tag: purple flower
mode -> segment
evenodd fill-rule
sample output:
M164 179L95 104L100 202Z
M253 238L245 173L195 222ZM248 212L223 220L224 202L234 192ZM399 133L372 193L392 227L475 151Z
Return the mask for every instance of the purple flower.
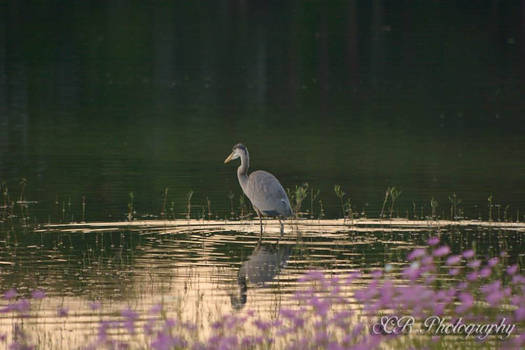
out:
M459 255L452 255L446 259L448 260L446 261L447 265L453 265L459 263L461 260L461 256Z
M525 284L525 277L524 277L521 275L514 275L512 279L512 283L519 284L517 283Z
M93 301L88 304L89 308L94 311L95 310L96 310L100 309L101 305L102 304L98 301Z
M21 299L17 302L12 304L10 304L6 307L10 310L8 311L15 311L21 313L25 313L29 311L31 305L28 299Z
M143 327L144 331L145 334L151 336L153 333L154 328L156 323L156 319L154 318L149 318Z
M515 311L515 320L519 322L525 320L525 306L522 306L516 310Z
M3 298L7 300L15 298L17 296L17 292L16 289L13 288L5 292Z
M468 287L468 283L466 282L460 282L459 284L458 282L457 289L462 290L466 289Z
M260 336L259 337L251 336L246 336L242 338L241 343L241 347L244 348L253 348L257 345L262 343L264 340L264 338Z
M503 293L500 291L496 291L486 296L486 301L492 306L496 306L499 301L503 298Z
M157 350L171 350L174 344L173 340L171 336L163 332L159 332L157 336L152 342L151 344L151 348Z
M499 260L499 258L498 257L494 257L488 260L488 266L491 267L492 267L498 264Z
M478 267L481 265L481 261L479 260L472 260L474 261L470 261L467 265L468 266L474 269L480 268Z
M42 299L46 297L46 295L44 291L40 290L34 290L32 293L32 298L35 299Z
M318 270L312 270L310 271L309 271L300 278L298 279L300 282L307 281L319 281L324 280L324 275L322 271Z
M507 274L512 275L513 275L517 272L518 268L518 266L519 265L515 264L510 266L506 269Z
M483 267L485 268L481 269L480 274L479 274L481 278L486 278L490 276L492 272L491 268L489 267Z
M437 237L432 237L428 239L427 243L429 246L433 246L437 245L440 241L441 240Z
M259 319L253 321L254 325L260 330L264 332L268 330L271 326L272 325L268 322L263 321Z
M466 277L468 281L476 281L474 280L478 279L479 275L477 271L472 271L474 272L468 273Z
M135 332L135 324L134 319L128 319L124 321L123 322L123 327L126 328L129 334L134 334Z
M460 270L457 268L453 268L455 269L450 269L448 273L452 276L455 276L459 274Z
M420 276L420 268L411 265L411 266L408 267L404 269L402 273L404 277L410 279L412 282Z
M458 313L462 313L471 307L472 307L474 300L473 296L469 293L465 292L461 292L458 298L460 299L461 303L456 309L457 314Z
M107 329L111 327L112 325L112 323L108 321L102 321L99 323L98 334L98 341L102 343L107 341Z
M311 305L315 308L317 314L322 316L326 316L329 307L329 303L325 300L320 299L316 296L315 296L310 300Z
M469 259L467 258L472 258L474 255L474 251L472 249L464 251L462 255L464 256L462 257Z
M138 317L138 313L132 310L128 307L128 308L121 310L121 316L122 316L129 319L137 319Z
M409 259L407 260L413 260L420 257L425 255L426 253L425 249L421 248L417 248L410 252L407 258Z
M433 255L437 257L439 257L447 255L450 253L450 249L449 247L445 245L446 246L442 246L433 251Z
M499 291L501 287L501 282L500 280L496 280L496 281L481 286L480 289L483 293L488 294L497 291Z
M349 284L355 279L361 277L361 272L359 271L353 271L348 275L344 281L344 283L348 285Z
M162 310L162 305L163 304L159 303L154 305L148 311L150 315L154 315L159 314Z
M168 330L174 328L177 323L175 319L171 318L167 318L164 323L164 328Z
M382 271L380 270L375 270L371 272L371 276L375 279L377 279L381 277L382 275Z
M57 313L59 317L64 317L68 316L68 312L69 312L68 308L64 307L62 307L57 310Z
M292 319L297 317L297 311L292 310L290 309L284 308L280 310L280 315L285 318Z
M446 304L444 303L435 303L433 308L434 314L435 315L441 315L445 312L444 311Z

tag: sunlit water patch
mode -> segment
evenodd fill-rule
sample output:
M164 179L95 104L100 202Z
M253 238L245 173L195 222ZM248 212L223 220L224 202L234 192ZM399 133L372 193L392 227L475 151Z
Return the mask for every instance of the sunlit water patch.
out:
M306 287L301 279L307 271L317 270L332 278L342 278L358 270L363 273L346 287L350 291L366 287L376 276L377 271L385 271L402 286L409 282L402 272L407 263L407 256L414 248L425 247L428 237L439 236L456 254L473 247L482 260L504 253L507 264L522 263L524 247L523 236L525 225L518 223L380 220L304 220L286 223L284 235L280 235L278 221L265 221L263 238L259 239L258 221L179 221L108 222L43 226L33 230L15 228L3 229L0 238L0 286L2 291L16 290L16 296L0 301L1 308L29 297L31 308L24 319L9 312L0 313L0 333L9 343L23 331L40 348L81 348L100 337L101 327L111 336L139 347L150 346L147 330L151 310L162 310L162 317L185 321L191 326L191 337L205 341L214 331L213 324L226 315L240 315L248 311L265 320L279 320L280 311L297 308L298 302L292 296ZM459 277L440 269L434 272L433 280L445 284L457 281ZM362 302L350 297L348 302L363 315L375 316L379 310L364 310ZM45 297L35 299L32 294L35 290L44 292ZM119 320L118 325L103 323L110 320ZM127 325L131 310L137 313Z

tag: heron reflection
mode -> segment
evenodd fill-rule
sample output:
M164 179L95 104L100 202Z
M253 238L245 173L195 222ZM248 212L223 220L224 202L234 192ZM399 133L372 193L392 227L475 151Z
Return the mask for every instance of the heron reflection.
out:
M237 281L239 291L238 295L230 295L231 301L233 308L238 310L243 308L247 302L247 296L248 284L259 287L263 287L265 283L273 280L280 272L285 265L291 253L292 245L286 244L280 244L278 242L274 244L258 244L246 261L243 262L238 272Z

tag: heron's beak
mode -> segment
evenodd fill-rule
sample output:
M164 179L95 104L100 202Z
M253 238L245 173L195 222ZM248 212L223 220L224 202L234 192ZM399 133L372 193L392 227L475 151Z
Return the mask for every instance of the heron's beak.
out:
M233 157L234 153L232 152L224 161L225 164L231 161Z

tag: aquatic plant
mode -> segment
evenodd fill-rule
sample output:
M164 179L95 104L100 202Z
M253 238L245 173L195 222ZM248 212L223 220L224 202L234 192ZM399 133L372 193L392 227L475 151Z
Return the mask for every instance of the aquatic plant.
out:
M297 218L301 213L302 204L308 193L309 184L306 182L301 185L295 187L294 204L294 212Z
M234 208L233 204L234 194L231 190L228 194L228 197L230 201L230 218L234 218L235 215Z
M310 218L314 219L314 202L318 197L320 193L320 191L319 189L315 189L312 187L310 191Z
M343 219L345 216L345 208L344 204L343 199L345 195L345 192L342 190L340 185L336 184L334 187L334 191L336 195L340 202L342 213Z
M490 194L487 200L488 200L488 219L489 221L493 221L493 202L493 196L494 195Z
M433 197L432 197L430 202L431 210L431 218L435 220L439 217L437 215L437 211L439 204L439 202Z
M241 219L243 219L249 216L248 214L249 214L248 208L246 202L244 193L242 193L239 197L239 203L240 215Z
M21 202L23 202L25 199L24 195L25 193L25 189L28 182L26 178L21 178L20 183L19 181L20 187L20 192L18 201Z
M165 187L163 193L162 205L160 215L161 218L165 218L166 214L166 209L168 193L168 187Z
M191 219L191 202L194 192L195 191L191 190L187 193L187 197L186 214L186 219Z
M128 209L127 219L128 221L132 221L134 218L135 211L134 206L134 194L133 192L129 192L129 196Z
M170 209L171 217L174 221L175 219L175 202L173 201L171 201L170 207L169 211Z
M401 195L402 191L399 190L395 187L391 187L390 190L390 197L391 201L390 212L390 218L394 217L393 216L394 209L395 203L398 197Z
M319 219L323 219L325 217L325 213L323 204L322 200L319 200L320 210L319 215Z
M386 192L385 190L385 195L381 210L380 215L379 217L382 218L384 217L384 212L386 204L390 196L391 192L391 187L387 187Z
M456 220L462 217L462 215L460 215L460 209L457 207L462 203L461 199L457 197L456 193L454 192L453 194L449 195L450 209L450 219L452 220Z
M207 210L207 216L208 220L211 220L212 219L211 204L211 200L207 197L206 196Z
M506 222L510 221L509 213L510 207L510 205L506 205L504 209L504 221Z
M85 196L82 196L82 218L81 222L86 222L86 200Z

